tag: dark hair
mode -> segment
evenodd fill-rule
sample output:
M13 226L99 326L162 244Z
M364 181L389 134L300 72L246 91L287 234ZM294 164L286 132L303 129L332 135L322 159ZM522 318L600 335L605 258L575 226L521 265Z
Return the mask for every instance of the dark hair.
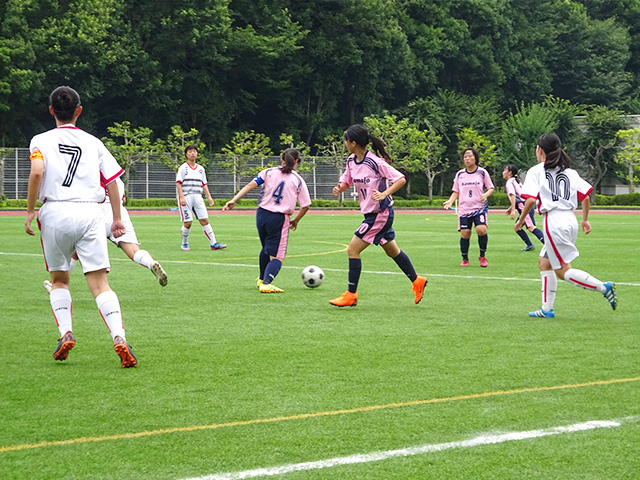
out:
M471 151L475 159L475 163L477 168L479 165L479 157L480 159L479 153L476 149L472 147L467 147L469 148L465 148L462 153L462 157L464 158L464 154L468 151Z
M571 160L567 153L563 150L561 141L557 134L550 132L542 135L538 141L538 145L544 152L546 156L544 167L546 169L551 169L558 167L562 171L570 167Z
M79 94L72 88L67 86L58 86L50 95L49 102L55 116L59 121L69 121L73 119L77 107L81 105Z
M519 178L518 177L518 168L516 165L512 164L507 164L505 167L506 169L512 173L513 178L517 179L515 180L519 182L520 182Z
M359 146L366 147L370 142L376 155L385 159L388 163L392 163L389 155L386 151L384 142L379 138L370 134L369 130L361 124L356 124L349 127L344 134L344 138L349 141L355 141Z
M282 154L281 158L282 158L286 164L280 167L281 171L286 174L290 173L294 170L296 163L302 161L300 153L297 149L293 148L287 148Z
M190 144L185 147L185 152L184 150L185 158L189 150L196 150L197 153L198 151L198 149L196 145L194 144Z

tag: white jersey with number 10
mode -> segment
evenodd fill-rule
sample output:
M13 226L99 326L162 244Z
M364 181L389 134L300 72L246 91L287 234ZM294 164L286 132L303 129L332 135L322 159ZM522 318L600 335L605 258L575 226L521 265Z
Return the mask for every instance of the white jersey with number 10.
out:
M528 170L521 195L525 199L529 197L538 199L538 213L545 213L553 210L568 211L575 210L585 197L589 195L592 190L592 186L580 177L576 171L570 168L560 171L558 167L546 170L542 162Z

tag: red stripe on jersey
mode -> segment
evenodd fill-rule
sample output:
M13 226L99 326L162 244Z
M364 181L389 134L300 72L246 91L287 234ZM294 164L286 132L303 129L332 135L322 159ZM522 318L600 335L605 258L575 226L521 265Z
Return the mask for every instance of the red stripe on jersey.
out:
M587 197L588 197L593 189L593 187L592 187L584 194L580 193L582 192L577 192L578 196L578 200L581 202Z
M125 170L120 169L120 171L115 175L108 179L107 179L101 174L100 176L102 185L106 187L108 185L123 174Z

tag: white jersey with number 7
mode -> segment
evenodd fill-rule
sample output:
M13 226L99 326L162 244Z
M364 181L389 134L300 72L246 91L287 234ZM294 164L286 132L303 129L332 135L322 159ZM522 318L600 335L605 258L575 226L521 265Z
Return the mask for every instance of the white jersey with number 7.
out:
M30 144L31 158L42 158L45 164L44 173L38 198L43 203L47 201L78 202L94 202L99 203L105 201L105 191L104 187L120 176L124 172L115 159L100 140L92 135L68 123L33 137Z

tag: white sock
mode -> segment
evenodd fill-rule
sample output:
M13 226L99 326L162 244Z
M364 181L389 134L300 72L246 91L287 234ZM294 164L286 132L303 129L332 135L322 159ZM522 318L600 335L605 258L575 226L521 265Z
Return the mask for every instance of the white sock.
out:
M72 302L69 290L65 288L59 288L51 291L50 296L50 302L55 319L61 336L63 336L68 331L72 330Z
M546 311L552 310L555 302L556 293L557 289L557 276L553 270L546 270L540 272L542 284L542 309Z
M566 281L584 289L589 290L596 290L602 293L604 293L606 289L604 286L603 282L592 276L588 273L578 269L571 268L565 273L564 278Z
M209 224L202 226L203 231L209 240L211 246L213 246L216 242L216 240L215 235L212 228L210 224Z
M107 291L98 295L95 300L101 315L103 318L114 340L117 335L125 339L125 335L119 301L115 292L111 291Z
M190 232L190 229L183 226L181 231L182 235L182 243L184 244L188 244L188 240Z
M72 258L71 258L70 262L70 266L69 273L72 273L78 261Z
M138 250L134 255L133 260L137 263L148 268L150 268L151 264L153 261L153 259L149 252L145 250Z

